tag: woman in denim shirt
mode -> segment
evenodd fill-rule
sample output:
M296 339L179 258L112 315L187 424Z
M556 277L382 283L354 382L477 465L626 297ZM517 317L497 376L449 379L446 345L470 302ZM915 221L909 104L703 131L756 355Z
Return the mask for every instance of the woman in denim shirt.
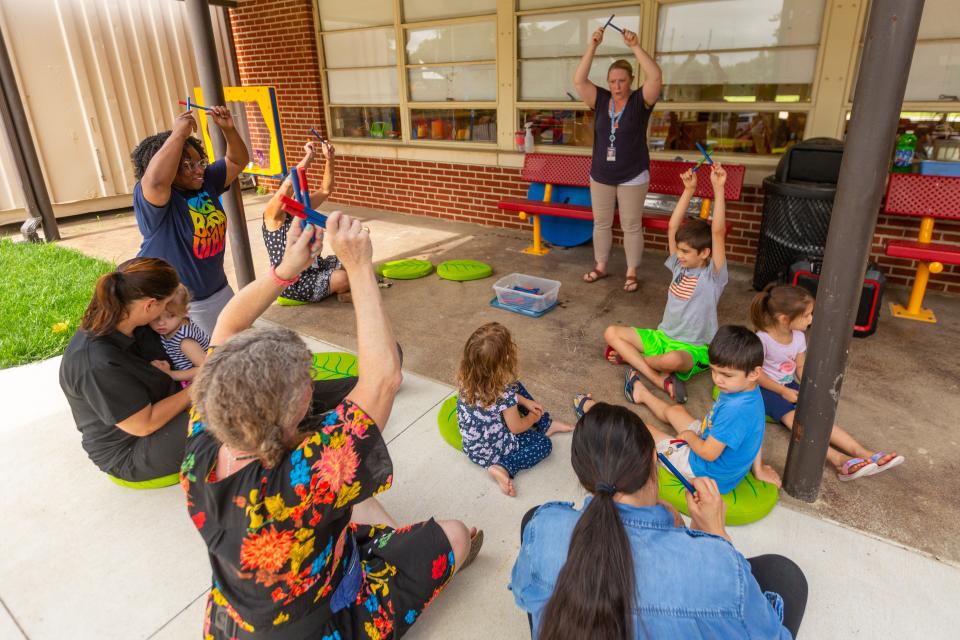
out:
M551 502L530 511L524 519L520 553L512 573L511 589L518 606L531 614L532 631L539 640L584 638L618 640L626 638L791 638L796 634L806 604L807 584L799 567L781 556L762 556L748 561L732 545L723 525L725 506L713 480L701 478L694 479L695 495L686 494L693 527L687 530L677 512L664 503L658 503L658 481L655 445L640 417L625 408L596 402L579 421L572 441L572 465L583 487L592 494L579 511L571 503Z

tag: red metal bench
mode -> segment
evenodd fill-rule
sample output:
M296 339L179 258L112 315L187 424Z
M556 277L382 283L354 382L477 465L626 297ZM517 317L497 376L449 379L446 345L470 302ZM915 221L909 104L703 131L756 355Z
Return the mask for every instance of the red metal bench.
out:
M557 185L589 188L591 156L536 153L530 153L525 156L521 177L528 182L546 184L543 201L512 197L505 198L497 204L500 209L517 212L522 220L532 216L533 228L533 244L523 252L542 255L549 251L542 246L539 216L543 215L588 220L593 220L592 208L587 206L551 202L552 188ZM683 192L683 185L679 175L694 166L694 162L651 160L649 193L680 196ZM727 180L724 190L725 199L729 201L740 201L745 171L744 165L723 165L727 172ZM702 198L700 217L708 218L713 190L709 180L710 165L703 165L698 172L698 186L694 195ZM642 223L643 228L666 231L669 223L669 215L644 212ZM727 224L728 233L731 225Z
M960 219L960 177L956 177L910 174L890 174L884 209L887 214L921 217L918 241L889 241L885 246L886 256L916 260L918 264L908 306L890 303L893 316L929 322L937 322L933 310L921 308L930 273L941 273L944 264L960 265L960 246L931 242L935 219Z

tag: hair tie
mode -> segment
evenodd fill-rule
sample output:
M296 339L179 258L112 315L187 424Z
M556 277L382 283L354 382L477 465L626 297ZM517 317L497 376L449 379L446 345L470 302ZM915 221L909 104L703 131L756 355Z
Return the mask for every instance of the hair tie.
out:
M603 495L608 495L612 496L617 493L617 489L614 484L609 484L605 482L601 482L596 485L596 493Z

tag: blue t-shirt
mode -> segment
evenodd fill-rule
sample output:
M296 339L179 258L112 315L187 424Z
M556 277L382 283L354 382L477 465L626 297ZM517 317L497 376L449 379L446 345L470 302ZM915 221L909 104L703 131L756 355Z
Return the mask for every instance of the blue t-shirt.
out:
M175 268L181 281L190 291L194 300L203 300L228 285L224 269L224 257L227 219L220 202L220 195L225 191L226 163L222 158L206 168L202 188L197 191L183 191L173 188L168 202L162 206L155 206L144 197L140 181L134 186L133 199L135 216L143 238L138 257L151 257L166 260Z
M765 425L764 406L759 386L752 390L730 394L722 392L701 423L699 436L704 440L711 435L726 446L718 458L712 461L704 460L691 449L689 456L690 467L697 477L707 476L716 480L720 493L728 493L744 478L761 448Z

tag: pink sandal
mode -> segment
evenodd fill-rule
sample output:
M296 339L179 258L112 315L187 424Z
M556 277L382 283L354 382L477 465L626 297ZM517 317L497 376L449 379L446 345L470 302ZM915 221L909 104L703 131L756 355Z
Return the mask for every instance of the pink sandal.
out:
M855 457L848 460L842 465L841 469L837 474L839 481L851 481L863 476L872 474L876 472L877 467L876 463L859 457ZM866 463L856 471L851 473L849 470L851 466Z

